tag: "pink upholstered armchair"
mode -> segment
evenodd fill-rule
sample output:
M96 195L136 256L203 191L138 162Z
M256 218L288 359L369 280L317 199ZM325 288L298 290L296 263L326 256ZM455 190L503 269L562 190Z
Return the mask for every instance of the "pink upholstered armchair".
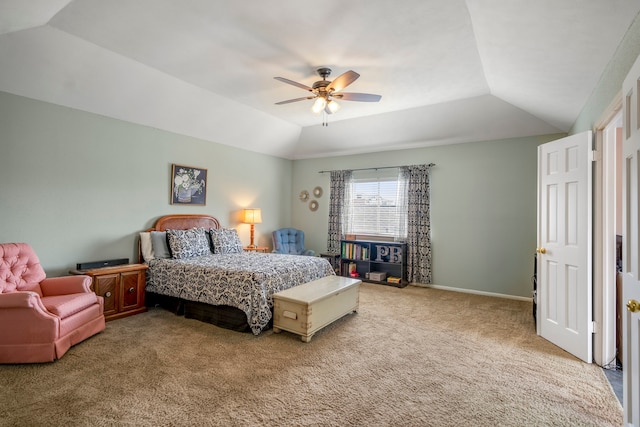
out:
M47 278L37 256L31 247L25 243L0 243L0 363L24 363L49 362L62 357L70 347L105 329L105 319L103 313L103 299L90 290L91 280L88 276L71 276Z

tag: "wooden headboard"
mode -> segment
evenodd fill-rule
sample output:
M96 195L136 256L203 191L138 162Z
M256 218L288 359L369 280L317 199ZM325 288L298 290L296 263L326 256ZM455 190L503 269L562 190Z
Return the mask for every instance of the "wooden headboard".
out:
M165 231L168 229L188 229L196 227L202 227L208 230L209 228L220 229L220 222L214 217L208 215L194 214L173 214L171 215L166 215L159 218L156 222L153 228L147 231Z
M174 214L170 215L166 215L158 218L154 226L146 231L165 231L169 229L188 229L196 227L202 227L208 230L211 228L217 229L221 228L220 223L216 218L208 215L196 214ZM141 264L143 261L140 240L138 238L138 259Z

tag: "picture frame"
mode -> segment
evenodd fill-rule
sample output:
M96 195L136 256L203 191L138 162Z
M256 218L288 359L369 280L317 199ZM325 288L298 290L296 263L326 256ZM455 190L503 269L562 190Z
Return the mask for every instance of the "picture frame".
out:
M171 171L170 194L170 204L175 205L206 205L207 173L207 169L176 164L172 164Z

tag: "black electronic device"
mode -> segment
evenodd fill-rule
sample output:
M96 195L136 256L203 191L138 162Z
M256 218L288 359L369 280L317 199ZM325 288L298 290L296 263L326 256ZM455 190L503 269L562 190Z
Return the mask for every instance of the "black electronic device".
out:
M129 263L129 258L122 258L120 259L116 259L106 260L87 262L77 263L77 270L87 270L97 268L109 267L127 264Z

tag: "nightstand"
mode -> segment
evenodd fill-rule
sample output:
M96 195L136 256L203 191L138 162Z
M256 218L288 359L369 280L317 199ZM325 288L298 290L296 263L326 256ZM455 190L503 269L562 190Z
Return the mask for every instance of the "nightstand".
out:
M258 247L252 248L248 247L244 247L243 250L247 252L259 252L266 253L270 250L269 249L268 247Z
M339 274L340 268L340 253L326 252L324 253L320 253L320 255L319 256L328 260L337 274Z
M69 273L79 275L89 275L92 279L91 289L98 295L104 297L104 314L107 321L129 316L147 311L145 304L146 269L149 267L145 264L127 264L118 266L98 268L85 270L71 270Z

